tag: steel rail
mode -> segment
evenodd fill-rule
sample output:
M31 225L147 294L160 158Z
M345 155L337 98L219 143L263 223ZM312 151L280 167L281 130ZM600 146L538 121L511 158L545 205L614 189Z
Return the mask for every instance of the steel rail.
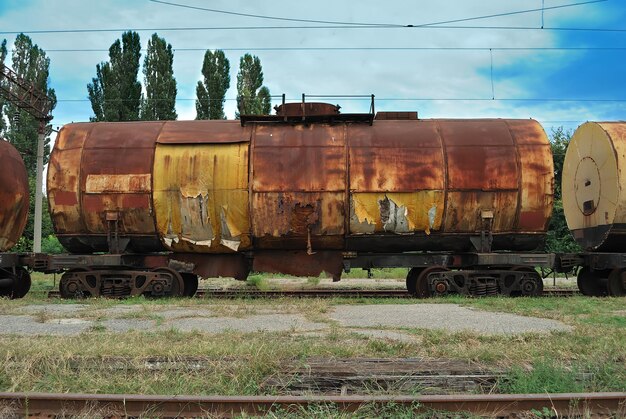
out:
M205 289L199 289L194 296L198 298L232 299L261 298L392 298L403 299L414 298L404 289L304 289L282 290L265 290L233 288L226 288L212 289L209 288ZM567 297L581 294L577 289L569 288L558 289L554 288L550 288L543 291L543 296L548 297ZM58 290L52 290L48 292L48 298L57 298L61 295Z
M301 411L313 406L331 406L342 412L354 412L367 406L379 407L391 404L409 409L416 413L434 410L438 411L469 412L473 414L505 417L528 411L548 409L553 415L595 415L620 414L626 412L626 392L607 393L518 394L456 395L406 396L161 396L157 395L26 393L0 393L0 406L15 414L33 417L47 417L58 414L72 415L85 413L97 415L102 412L109 416L128 417L154 414L163 417L194 417L212 415L222 417L245 415L260 415L272 411L288 412Z

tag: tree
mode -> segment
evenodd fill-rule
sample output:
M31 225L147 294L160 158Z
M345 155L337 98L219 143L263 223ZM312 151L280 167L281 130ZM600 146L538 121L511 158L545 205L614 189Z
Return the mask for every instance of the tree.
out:
M555 199L561 199L561 186L563 166L566 150L572 135L571 131L565 131L563 127L559 127L552 130L550 141L553 157L555 176Z
M95 116L90 119L94 121L129 121L138 120L141 103L141 85L137 78L140 64L141 48L139 35L135 32L129 31L122 34L122 40L116 40L109 49L110 62L103 62L96 66L96 76L87 87L90 101Z
M23 250L32 250L30 242L33 237L33 223L35 200L36 159L39 127L39 122L25 111L10 103L5 103L0 109L4 108L4 114L0 114L0 119L8 120L8 127L4 127L7 140L13 144L23 156L29 178L30 202L30 208L28 222L21 241ZM12 68L18 76L31 83L39 90L46 93L52 100L51 111L56 105L56 98L55 91L49 87L49 71L50 61L43 50L33 43L29 37L23 34L19 34L16 39L12 55ZM44 237L52 234L52 227L44 198L44 205L42 223L42 230ZM48 161L50 150L50 138L47 134L44 139L44 165ZM4 62L7 54L5 40L0 47L0 61ZM48 125L45 132L50 134L52 126Z
M271 111L271 97L269 89L265 86L262 86L258 93L257 98L259 102L260 114L269 115Z
M203 81L198 81L196 89L196 106L197 114L196 119L225 119L224 108L225 95L230 85L230 64L223 51L217 49L214 53L208 50L205 53L202 67Z
M173 53L171 44L167 44L165 40L154 33L148 43L146 56L144 62L143 72L145 79L146 97L142 103L141 114L141 119L146 120L173 120L177 118L177 114L175 110L175 105L177 90L176 81L173 75Z
M49 71L50 61L43 50L38 47L27 35L19 34L16 39L12 55L12 69L18 76L31 83L39 90L46 93L52 100L51 111L56 105L56 98L55 91L48 86ZM36 155L38 136L39 122L25 111L8 102L4 107L9 124L5 134L7 139L23 154L25 164L30 177L36 175ZM50 138L47 134L44 140L44 164L47 163L50 151ZM50 133L51 125L47 125L46 133Z
M263 85L263 73L261 64L259 58L246 53L240 60L240 66L237 78L237 99L238 107L237 118L241 114L269 114L271 110L271 96L268 88Z
M564 213L562 201L561 184L563 165L566 150L572 135L571 131L565 131L562 126L552 130L550 141L554 165L555 184L553 213L549 225L546 240L546 251L553 252L576 252L581 251L580 247L573 238L568 228Z

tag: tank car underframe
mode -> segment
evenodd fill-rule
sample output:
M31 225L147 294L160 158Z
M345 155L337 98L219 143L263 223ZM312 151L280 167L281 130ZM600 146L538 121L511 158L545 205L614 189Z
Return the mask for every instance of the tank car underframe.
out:
M543 253L453 253L440 252L410 253L390 253L322 252L307 256L313 261L309 267L301 262L307 258L300 252L276 251L225 255L181 254L173 253L57 255L0 253L0 296L19 298L26 294L30 286L30 276L27 269L50 273L63 273L60 283L61 293L68 297L91 296L107 296L120 297L133 295L162 296L192 296L198 288L198 277L229 276L244 281L251 269L263 272L287 272L298 275L308 275L313 271L327 271L337 280L342 270L348 272L353 268L371 269L404 267L409 269L407 280L407 290L418 297L428 297L455 293L465 295L540 295L543 283L535 268L542 268L558 272L578 272L578 284L582 294L595 296L610 295L617 296L626 295L626 253L579 253L565 254ZM295 273L289 268L294 266L305 270Z

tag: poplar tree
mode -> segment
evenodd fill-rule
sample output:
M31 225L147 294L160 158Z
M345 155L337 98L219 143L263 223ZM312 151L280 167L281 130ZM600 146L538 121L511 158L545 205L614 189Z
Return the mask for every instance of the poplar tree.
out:
M225 119L224 108L225 95L230 86L230 64L223 51L217 49L214 53L209 50L205 52L202 69L203 80L197 82L196 93L196 108L197 114L196 119Z
M240 67L237 76L237 101L238 107L237 118L241 114L269 114L271 110L271 99L269 89L263 85L263 73L261 64L259 58L246 53L240 60Z
M141 48L139 35L131 30L122 34L122 39L114 42L109 49L110 62L102 62L96 66L96 76L87 86L90 102L95 116L90 119L94 121L131 121L139 119L141 100L141 85L137 78L140 65Z
M146 57L145 57L143 70L146 92L146 96L142 103L141 114L141 119L146 120L174 120L178 117L175 108L176 96L177 92L176 81L173 75L173 53L171 44L167 44L164 38L160 38L155 32L148 42Z

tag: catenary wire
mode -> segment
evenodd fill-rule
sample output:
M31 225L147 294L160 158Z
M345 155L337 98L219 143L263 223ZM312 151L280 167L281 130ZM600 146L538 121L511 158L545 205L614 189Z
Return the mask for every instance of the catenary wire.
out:
M486 15L427 23L419 24L403 24L381 23L367 23L339 21L317 20L271 16L229 11L170 2L159 0L149 0L151 2L195 10L206 11L214 13L256 18L262 19L308 23L335 24L339 25L366 26L409 27L422 27L479 20L537 12L541 12L543 17L544 11L585 5L604 2L608 0L591 0L582 2L553 6L530 9Z
M191 48L172 48L176 52L193 52L211 50L234 51L330 51L491 51L489 50L498 51L613 51L626 50L626 47L616 46L601 47L589 46L570 47L566 46L564 47L253 47L245 48L241 47ZM63 52L107 52L110 50L103 48L52 48L50 49L45 49L45 53L52 52L56 53ZM145 48L140 51L146 51Z
M285 30L296 29L300 30L315 29L427 29L435 30L440 29L479 30L502 30L525 31L568 31L589 32L622 33L626 32L626 28L594 28L572 27L550 27L522 26L493 26L451 25L429 26L374 26L320 25L318 26L231 26L199 27L163 27L141 28L112 28L90 29L55 29L33 30L7 31L0 31L0 35L16 35L21 33L28 34L59 34L82 33L117 32L133 31L138 32L154 32L159 31L163 32L178 31L217 31L221 30L225 31L236 30Z
M13 35L22 33L29 34L78 33L119 32L130 30L138 32L153 31L187 31L210 30L271 30L294 29L388 29L439 29L443 28L452 29L487 29L510 30L583 31L595 31L626 32L626 29L588 28L572 28L536 27L490 26L458 26L449 25L450 23L476 20L525 13L529 13L549 9L547 8L539 8L505 13L480 16L421 24L409 24L405 25L389 24L348 24L344 23L327 25L285 26L242 26L220 27L172 27L150 28L111 28L89 29L53 29L9 31L0 31L0 35ZM549 8L564 8L607 1L609 0L591 0L588 1L557 6L552 6Z

